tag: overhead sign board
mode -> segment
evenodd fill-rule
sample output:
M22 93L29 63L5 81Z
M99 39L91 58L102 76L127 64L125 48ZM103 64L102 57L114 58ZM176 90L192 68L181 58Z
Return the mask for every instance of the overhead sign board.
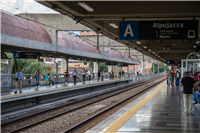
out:
M169 65L171 64L171 60L166 60L166 64Z
M14 52L14 59L39 59L40 57L40 53L38 52L34 53L36 52Z
M168 40L173 39L171 40L179 39L183 40L188 39L197 39L198 37L198 20L187 20L183 21L120 21L119 28L119 39L122 40L159 40L166 39Z
M114 62L110 63L106 62L105 65L105 66L112 65L117 65L117 63L112 63Z

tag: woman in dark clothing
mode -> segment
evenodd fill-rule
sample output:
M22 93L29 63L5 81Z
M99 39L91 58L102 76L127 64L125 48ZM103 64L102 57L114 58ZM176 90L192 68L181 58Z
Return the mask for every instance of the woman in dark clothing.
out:
M98 83L100 79L100 74L101 76L100 71L99 69L98 74Z
M67 85L68 83L68 81L69 73L67 68L66 71L64 73L65 81Z
M37 88L39 84L39 79L41 76L40 71L39 73L39 69L37 69L34 75L35 75L36 83Z

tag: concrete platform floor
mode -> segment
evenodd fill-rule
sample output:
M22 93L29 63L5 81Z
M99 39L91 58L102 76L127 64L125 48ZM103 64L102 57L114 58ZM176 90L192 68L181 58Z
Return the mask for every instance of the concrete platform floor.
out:
M173 87L165 85L160 91L159 91L143 106L129 119L122 125L118 129L116 123L116 130L107 130L111 127L110 126L114 124L113 122L121 116L124 117L124 113L131 109L134 106L139 102L143 100L144 98L149 96L156 88L156 87L146 94L135 100L131 103L121 109L114 114L109 117L90 130L85 133L93 133L98 132L105 133L109 132L110 133L128 133L143 132L147 133L151 132L152 133L156 132L161 133L183 133L200 132L200 109L196 108L193 105L193 114L191 115L184 116L182 115L183 111L183 101L182 92L180 91L180 87L173 86ZM122 122L121 119L118 121Z

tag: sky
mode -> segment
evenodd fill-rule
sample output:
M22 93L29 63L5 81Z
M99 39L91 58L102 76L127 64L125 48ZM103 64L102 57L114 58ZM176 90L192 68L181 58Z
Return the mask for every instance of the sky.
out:
M59 13L47 7L42 5L34 0L1 0L0 2L0 6L2 10L6 11L13 14L26 13Z

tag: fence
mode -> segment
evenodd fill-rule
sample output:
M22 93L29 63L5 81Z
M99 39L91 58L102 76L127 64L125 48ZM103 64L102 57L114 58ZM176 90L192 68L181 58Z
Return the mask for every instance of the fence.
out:
M143 75L133 76L129 77L131 78L133 82L141 81L151 79L158 77L163 76L167 73L166 72L165 70L164 72L156 74Z
M14 88L15 84L15 74L12 74L10 79L10 75L1 75L1 78L3 82L1 83L1 87L10 87ZM164 75L165 73L164 71L163 73L155 74L146 75L132 76L131 74L125 73L125 78L128 78L130 75L130 77L132 80L133 81L139 81L148 79L153 78ZM22 86L25 87L34 86L36 85L36 81L34 75L35 74L23 74ZM53 81L57 84L61 83L65 83L65 81L64 74L60 74L56 75L57 74L51 74L52 78ZM98 78L98 74L96 73L92 73L91 76L91 80L97 80ZM111 76L107 73L104 74L104 79L109 79L110 77ZM40 80L40 81L45 80L46 74L42 74ZM11 84L10 84L6 86L4 86L4 82L8 81L9 80L11 80ZM68 79L68 82L73 82L73 78L71 75ZM78 74L78 78L82 81L82 74ZM85 78L87 82L89 80L89 76L90 75L86 74L86 78Z

